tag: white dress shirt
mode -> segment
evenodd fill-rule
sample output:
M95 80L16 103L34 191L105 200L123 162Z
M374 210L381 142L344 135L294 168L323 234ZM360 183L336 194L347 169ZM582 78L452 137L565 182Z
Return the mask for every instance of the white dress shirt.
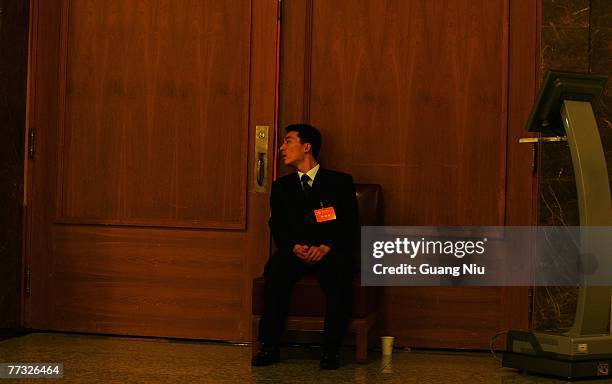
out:
M307 172L305 173L309 176L310 180L308 182L309 186L312 187L317 173L320 167L320 164L317 164L316 166L312 168ZM302 176L304 173L300 171L298 171L298 176L301 181Z

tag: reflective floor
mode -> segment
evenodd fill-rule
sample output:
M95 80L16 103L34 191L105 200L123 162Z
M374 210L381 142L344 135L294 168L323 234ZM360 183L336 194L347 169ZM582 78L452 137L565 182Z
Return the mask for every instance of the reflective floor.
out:
M0 342L0 363L19 362L64 363L64 378L56 380L46 379L10 380L10 382L116 383L351 383L558 383L563 381L555 379L518 374L513 370L500 368L500 363L487 353L442 352L420 351L395 351L391 358L383 359L378 351L370 351L370 363L359 365L352 362L352 350L347 349L343 356L345 363L338 371L321 371L318 367L318 350L314 348L285 348L282 352L283 361L279 364L267 367L255 368L250 367L250 347L225 344L147 339L133 339L99 336L45 333L36 333ZM599 380L582 382L609 382Z

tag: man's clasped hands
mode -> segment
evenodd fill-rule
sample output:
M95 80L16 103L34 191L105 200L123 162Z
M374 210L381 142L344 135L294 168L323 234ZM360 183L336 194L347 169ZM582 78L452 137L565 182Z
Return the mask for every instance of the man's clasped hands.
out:
M322 244L318 246L311 246L299 244L295 244L293 248L294 254L304 262L308 264L314 264L319 262L329 253L331 249L329 246Z

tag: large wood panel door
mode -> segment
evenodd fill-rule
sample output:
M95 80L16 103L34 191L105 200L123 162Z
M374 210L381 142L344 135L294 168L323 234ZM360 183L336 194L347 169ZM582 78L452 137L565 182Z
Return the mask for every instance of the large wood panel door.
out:
M0 95L4 101L0 106L0 121L2 121L2 138L0 145L0 208L2 215L0 221L0 341L19 333L21 307L20 296L20 283L19 272L21 268L22 224L23 153L23 130L25 119L25 105L27 46L28 4L24 2L16 2L8 0L0 0L0 51L11 53L3 56L0 66L0 76L3 80Z
M536 91L537 0L287 0L283 9L283 32L279 121L283 125L299 121L310 122L321 129L323 136L321 161L324 165L352 173L357 182L382 184L386 225L424 226L429 225L529 225L534 223L535 209L530 149L518 145ZM382 325L385 332L396 336L400 344L419 347L488 348L490 338L499 330L528 326L528 297L526 288L502 288L394 287L384 289Z
M28 227L26 260L30 274L25 317L26 325L38 329L232 340L250 339L251 278L260 273L269 250L268 217L268 194L254 192L253 168L255 125L270 125L269 147L273 147L277 20L277 0L231 0L217 1L163 0L31 0L32 12L29 76L28 126L35 134L35 152L28 163ZM270 172L273 155L271 150L267 162Z

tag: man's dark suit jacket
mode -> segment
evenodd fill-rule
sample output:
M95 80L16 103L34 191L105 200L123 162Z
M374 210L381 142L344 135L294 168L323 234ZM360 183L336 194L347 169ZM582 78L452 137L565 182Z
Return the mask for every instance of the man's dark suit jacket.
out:
M306 198L298 174L294 173L280 178L273 183L271 193L271 216L269 223L279 254L291 253L295 244L302 244L318 246L322 244L328 245L333 253L351 262L351 253L359 237L358 209L353 180L351 175L344 173L325 169L320 167L313 182L310 200ZM322 207L333 207L337 219L325 222L317 223L313 211Z

